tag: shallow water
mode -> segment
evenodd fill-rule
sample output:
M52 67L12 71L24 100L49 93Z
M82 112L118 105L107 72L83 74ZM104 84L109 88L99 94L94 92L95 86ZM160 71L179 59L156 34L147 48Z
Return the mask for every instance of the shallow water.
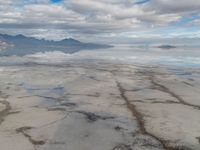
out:
M92 59L93 60L98 59L114 61L126 63L133 63L156 65L163 65L174 68L180 68L178 67L189 68L200 68L200 51L198 47L186 47L188 48L181 47L173 49L161 49L153 47L136 47L125 45L121 46L116 46L113 48L107 49L89 50L85 50L79 51L75 53L67 53L57 50L49 52L41 51L33 54L31 53L24 56L17 56L13 55L9 56L1 56L0 65L19 65L35 63L40 64L64 64L70 60L88 60Z

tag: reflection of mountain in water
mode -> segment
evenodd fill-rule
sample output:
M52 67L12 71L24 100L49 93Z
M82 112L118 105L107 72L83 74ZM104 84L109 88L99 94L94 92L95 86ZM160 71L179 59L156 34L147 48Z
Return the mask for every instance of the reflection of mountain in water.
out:
M176 46L170 45L162 45L158 46L158 48L163 49L172 49L176 48Z
M82 50L86 49L90 49L109 48L113 46L108 45L99 44L91 43L83 43L77 40L71 39L66 39L59 41L53 41L41 39L41 40L30 37L26 37L22 35L13 36L2 34L0 34L0 41L2 42L6 42L8 46L7 47L7 48L2 51L0 51L0 55L2 56L17 55L22 55L31 54L39 52L52 51L61 51L67 53L73 53Z

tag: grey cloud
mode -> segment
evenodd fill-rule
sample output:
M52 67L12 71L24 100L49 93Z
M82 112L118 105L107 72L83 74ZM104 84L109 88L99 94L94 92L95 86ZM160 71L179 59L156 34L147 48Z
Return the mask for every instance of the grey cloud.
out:
M43 33L53 29L56 30L56 33L61 32L69 34L85 35L91 34L108 35L113 34L117 36L123 33L141 30L142 31L146 30L151 31L150 26L154 27L159 26L167 26L171 23L179 20L185 15L195 12L200 13L200 0L182 0L180 5L180 1L170 0L151 0L147 3L140 5L136 5L137 0L70 0L66 0L62 3L55 5L51 4L49 0L27 0L26 2L22 0L17 1L15 0L0 0L0 28L5 30L8 29L10 30L15 29L19 31L19 32L23 32L23 29L30 29L38 31L38 36L41 36L41 32ZM34 32L33 34L35 37L37 33Z
M180 0L182 1L176 0L151 0L150 3L150 8L151 8L156 11L160 13L184 13L199 12L200 8L200 1L198 0Z

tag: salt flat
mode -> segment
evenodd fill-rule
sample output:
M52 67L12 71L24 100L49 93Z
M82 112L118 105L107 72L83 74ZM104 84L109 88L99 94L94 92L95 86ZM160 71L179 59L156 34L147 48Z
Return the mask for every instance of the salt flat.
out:
M196 69L185 69L172 71L168 68L148 65L130 64L101 60L79 60L67 62L63 64L33 64L10 66L1 66L0 71L0 141L1 149L6 150L108 150L200 150L200 70Z

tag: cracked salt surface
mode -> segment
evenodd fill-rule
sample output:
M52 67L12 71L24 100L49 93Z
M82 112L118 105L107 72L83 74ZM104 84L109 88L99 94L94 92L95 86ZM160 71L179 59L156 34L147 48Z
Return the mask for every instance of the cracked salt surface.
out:
M153 67L146 65L136 65L113 61L91 60L77 60L75 61L70 60L64 64L47 64L41 65L35 64L3 67L0 76L0 117L1 121L0 128L0 145L2 149L9 150L86 150L90 149L99 150L188 150L200 150L200 145L199 141L200 133L200 101L198 97L200 96L200 70L196 69L187 69L192 74L185 76L181 76L177 75L166 68L157 67Z

